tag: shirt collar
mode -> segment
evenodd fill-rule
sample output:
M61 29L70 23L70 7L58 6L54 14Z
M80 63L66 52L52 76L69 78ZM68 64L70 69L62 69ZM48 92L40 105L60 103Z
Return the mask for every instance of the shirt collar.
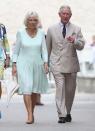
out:
M63 27L64 24L61 22L59 22L60 27ZM66 27L68 27L70 23L69 21L66 25Z

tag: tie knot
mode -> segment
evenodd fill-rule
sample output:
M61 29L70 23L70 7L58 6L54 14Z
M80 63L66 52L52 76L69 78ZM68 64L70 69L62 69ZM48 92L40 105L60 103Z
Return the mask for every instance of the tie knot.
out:
M63 28L66 28L66 25L64 23Z

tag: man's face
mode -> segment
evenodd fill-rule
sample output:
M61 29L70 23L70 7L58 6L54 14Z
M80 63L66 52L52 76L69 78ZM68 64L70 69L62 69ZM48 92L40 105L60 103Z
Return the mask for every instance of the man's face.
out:
M64 8L59 14L60 18L61 18L61 22L65 24L67 24L69 21L71 17L71 13L69 9L68 8Z

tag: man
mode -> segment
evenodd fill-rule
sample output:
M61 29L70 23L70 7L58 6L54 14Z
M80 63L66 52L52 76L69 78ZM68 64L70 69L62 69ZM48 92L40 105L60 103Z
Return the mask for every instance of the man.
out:
M60 123L71 122L72 118L70 112L71 114L71 109L75 93L76 85L76 77L77 73L79 70L79 64L76 50L82 50L84 46L85 43L81 32L81 29L70 22L70 17L71 19L72 13L71 8L68 6L61 6L59 10L59 12L60 22L57 24L49 28L48 30L46 39L49 57L50 64L50 68L53 74L55 80L56 86L56 103L58 115L59 118L58 123Z
M9 45L6 33L6 29L4 25L0 23L0 97L1 99L2 92L1 83L3 79L4 71L4 66L5 68L9 67L10 61L10 54L9 56L10 52L9 54L10 50ZM0 118L1 116L1 111L0 113Z

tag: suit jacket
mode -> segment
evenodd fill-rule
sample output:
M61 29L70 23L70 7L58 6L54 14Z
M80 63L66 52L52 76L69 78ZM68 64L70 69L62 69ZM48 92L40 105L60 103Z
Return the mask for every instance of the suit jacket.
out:
M50 65L52 71L55 72L69 73L78 72L80 70L79 65L79 63L76 50L82 50L84 46L85 42L84 41L83 34L82 36L81 30L80 28L71 23L68 23L68 25L66 29L67 31L66 30L66 35L65 40L62 35L62 30L60 26L60 23L57 23L59 24L53 26L48 29L46 40L48 50ZM66 38L70 36L75 36L75 42L73 43L68 42L68 40Z

